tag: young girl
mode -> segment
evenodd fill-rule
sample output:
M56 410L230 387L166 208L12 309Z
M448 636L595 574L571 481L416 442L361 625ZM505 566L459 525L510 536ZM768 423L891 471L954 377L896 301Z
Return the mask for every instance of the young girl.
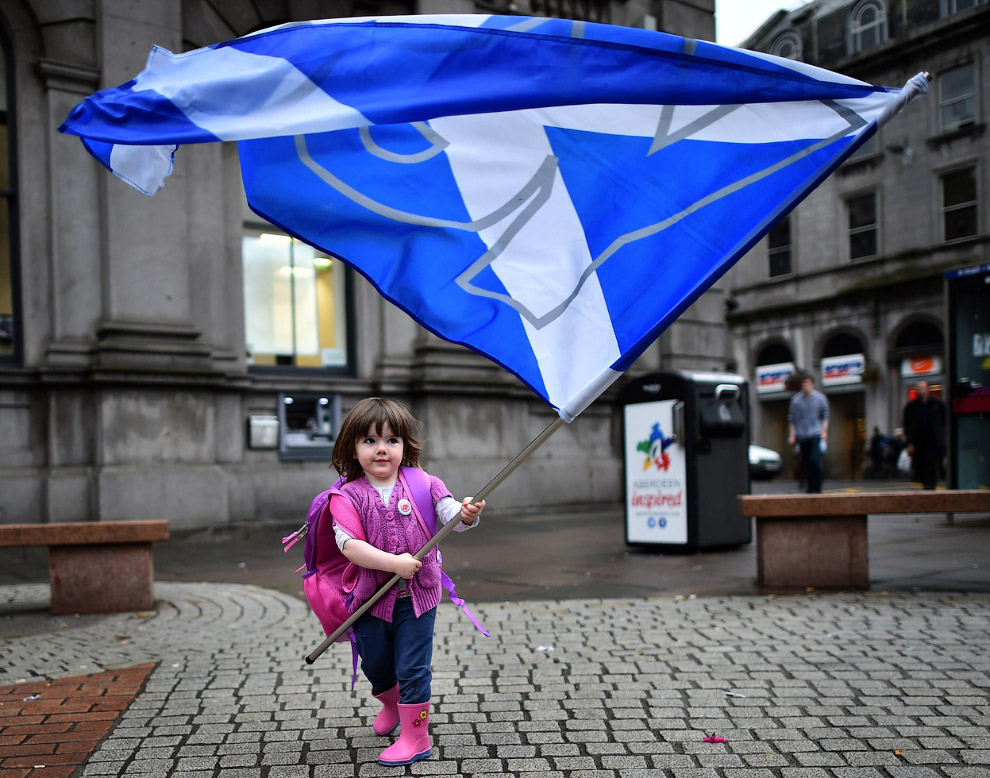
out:
M435 616L441 594L440 571L435 547L420 561L413 557L430 539L410 505L411 498L399 473L400 465L418 469L421 449L414 432L416 421L408 410L394 401L370 397L357 403L345 416L334 447L332 465L347 481L331 499L332 515L355 510L363 526L367 542L353 537L335 521L336 540L344 556L359 568L353 592L356 607L368 599L396 573L402 578L353 625L362 669L383 706L372 725L377 735L388 735L400 724L400 737L379 755L381 765L405 765L428 757L433 752L427 728L431 698L431 665ZM469 497L457 503L441 480L429 475L430 491L438 519L445 524L460 513L463 530L477 523L486 501L472 504Z

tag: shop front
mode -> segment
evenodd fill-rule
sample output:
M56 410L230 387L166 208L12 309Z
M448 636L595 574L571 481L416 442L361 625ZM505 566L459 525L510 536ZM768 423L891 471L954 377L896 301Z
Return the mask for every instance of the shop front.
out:
M789 432L788 417L790 400L793 393L788 386L788 380L797 371L793 362L783 362L757 366L755 370L757 403L759 407L759 427L753 430L751 442L778 451L782 459L782 477L795 477L797 464L794 448L788 444Z
M861 353L822 358L820 386L829 403L829 425L827 446L823 462L826 479L862 478L866 459L866 437L864 378L866 367L865 355Z

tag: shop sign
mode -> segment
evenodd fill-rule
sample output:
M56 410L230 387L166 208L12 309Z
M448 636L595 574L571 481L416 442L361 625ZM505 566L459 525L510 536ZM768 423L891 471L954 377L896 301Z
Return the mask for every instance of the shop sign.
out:
M781 363L757 366L755 371L758 394L784 391L786 387L786 379L796 371L793 362Z
M942 360L939 356L927 355L914 357L904 358L901 363L901 377L906 378L913 378L934 375L940 375L943 370Z
M821 362L823 386L831 386L862 383L866 360L864 354L853 354L835 357L824 357Z

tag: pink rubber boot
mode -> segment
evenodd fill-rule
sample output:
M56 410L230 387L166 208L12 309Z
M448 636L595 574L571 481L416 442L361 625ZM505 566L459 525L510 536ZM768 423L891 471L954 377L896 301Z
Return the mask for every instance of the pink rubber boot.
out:
M411 704L397 704L401 729L399 737L395 743L382 751L378 760L380 764L391 766L407 765L430 756L432 752L431 742L428 731L430 700L423 703Z
M373 696L381 702L383 707L374 720L373 727L375 734L383 736L391 734L399 724L399 715L397 705L400 699L398 683L394 687L380 694Z

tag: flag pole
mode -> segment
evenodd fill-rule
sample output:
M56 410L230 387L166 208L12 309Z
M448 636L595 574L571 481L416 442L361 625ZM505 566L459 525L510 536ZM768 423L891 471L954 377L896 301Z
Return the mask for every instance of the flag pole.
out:
M535 438L488 483L472 499L473 503L484 499L498 486L531 454L565 423L559 416L542 432ZM399 580L400 576L396 574L381 587L311 653L305 657L306 664L312 664L332 643L337 640ZM419 561L426 555L461 523L461 516L459 512L456 517L440 528L434 536L413 556Z

